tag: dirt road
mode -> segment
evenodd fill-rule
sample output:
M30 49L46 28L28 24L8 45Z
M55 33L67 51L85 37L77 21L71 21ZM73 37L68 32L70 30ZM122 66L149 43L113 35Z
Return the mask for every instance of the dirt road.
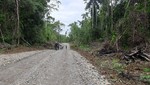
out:
M93 66L83 57L76 52L70 49L68 44L63 44L68 47L58 51L52 50L48 50L36 51L20 53L5 55L0 55L0 85L107 85L109 84L107 80L101 75L99 75L94 66Z

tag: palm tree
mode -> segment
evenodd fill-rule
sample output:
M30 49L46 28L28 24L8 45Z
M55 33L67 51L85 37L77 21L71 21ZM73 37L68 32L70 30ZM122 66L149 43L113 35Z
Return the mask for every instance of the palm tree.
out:
M102 0L91 0L87 3L86 8L86 9L90 9L91 11L92 24L92 28L94 32L93 36L94 35L93 37L96 37L98 33L96 29L97 29L97 17L98 9L100 8L100 4L104 1Z
M83 20L86 20L88 18L88 14L89 14L87 11L86 13L81 15Z
M87 3L86 8L86 9L90 9L91 11L92 24L92 28L96 28L97 22L97 12L99 8L101 3L102 3L102 0L91 0Z

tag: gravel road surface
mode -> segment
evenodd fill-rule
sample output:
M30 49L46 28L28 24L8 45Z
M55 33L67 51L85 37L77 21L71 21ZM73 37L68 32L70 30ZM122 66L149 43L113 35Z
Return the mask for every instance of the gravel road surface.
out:
M105 79L103 75L98 74L98 72L94 66L89 63L86 59L76 52L72 50L70 50L69 44L62 44L67 47L64 48L64 49L56 51L54 50L49 50L35 51L27 52L12 54L4 55L0 55L0 85L110 85L110 83Z

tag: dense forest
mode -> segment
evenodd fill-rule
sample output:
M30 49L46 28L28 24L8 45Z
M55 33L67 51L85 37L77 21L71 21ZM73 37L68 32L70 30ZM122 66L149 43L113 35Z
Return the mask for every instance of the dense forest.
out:
M69 26L70 28L70 33L65 32L65 35L62 35L59 33L63 31L62 27L66 25L60 21L55 19L51 14L55 11L59 10L59 7L61 3L59 0L0 0L0 53L3 53L3 47L6 53L21 52L27 51L29 47L32 51L35 45L35 50L39 50L41 46L42 50L46 48L50 49L54 49L57 43L58 48L66 46L62 51L57 51L58 53L62 52L61 59L64 61L59 63L63 63L66 58L69 59L75 59L75 55L72 51L68 51L68 45L58 44L64 42L69 42L71 48L75 50L87 59L91 63L96 66L98 70L101 74L106 75L109 80L113 83L115 83L111 85L150 85L150 0L82 0L86 4L85 9L85 13L81 15L82 19L74 22L70 22ZM70 57L72 56L73 58L67 58L67 54ZM21 47L19 49L11 49L13 48ZM21 46L25 47L25 50L22 48ZM10 45L5 47L4 45ZM72 65L77 63L71 63ZM55 56L55 58L59 56Z
M63 22L57 21L51 16L50 16L52 11L53 12L54 10L58 10L59 4L62 2L55 0L54 1L48 0L0 0L0 42L5 43L16 45L26 43L31 45L37 43L44 43L50 41L61 41L60 37L61 38L64 38L64 36L59 34L59 33L62 29L60 28L65 24L61 23Z
M88 44L94 41L102 42L107 41L117 49L119 49L119 47L126 48L131 47L135 47L141 45L141 44L144 45L148 43L149 43L150 35L150 0L84 0L86 4L85 10L86 9L87 10L85 14L82 14L82 20L80 21L74 22L69 25L71 30L71 31L70 35L69 33L70 41L79 45Z
M127 48L128 47L135 47L141 44L144 45L149 43L150 31L150 0L84 0L84 1L86 5L85 9L86 13L82 14L82 20L74 22L69 25L71 31L68 37L69 37L69 41L75 44L81 45L84 44L88 44L95 41L102 42L107 41L117 49L119 49L119 47ZM61 2L56 0L50 1L52 0L0 0L0 42L4 43L15 44L21 44L26 43L30 44L41 43L51 41L66 41L66 35L62 35L58 34L62 31L61 27L65 25L60 21L56 21L54 17L50 16L52 11L54 10L58 10L59 4L61 4Z

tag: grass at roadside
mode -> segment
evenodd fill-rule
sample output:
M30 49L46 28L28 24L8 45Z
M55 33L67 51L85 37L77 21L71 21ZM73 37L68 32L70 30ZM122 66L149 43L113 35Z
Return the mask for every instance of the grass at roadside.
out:
M0 49L0 53L4 53L6 49Z
M77 45L79 46L75 45L71 45L71 48L78 50L80 50L87 51L87 52L91 51L91 47L88 45Z

